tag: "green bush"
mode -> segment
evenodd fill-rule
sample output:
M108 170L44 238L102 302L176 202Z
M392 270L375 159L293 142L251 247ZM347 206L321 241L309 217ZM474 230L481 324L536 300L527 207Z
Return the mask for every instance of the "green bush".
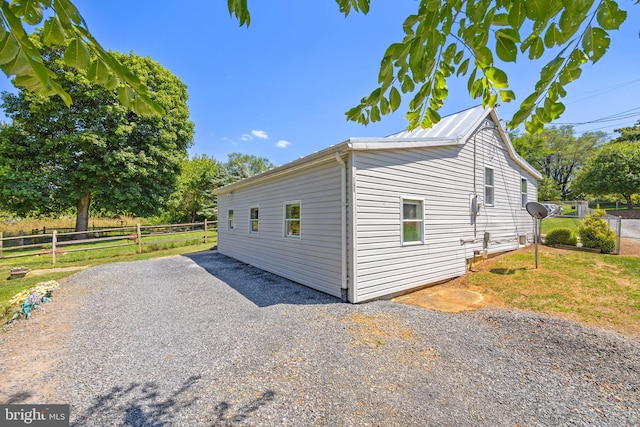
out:
M565 245L576 246L577 244L577 238L572 230L565 228L556 228L547 233L544 241L545 245L552 246L559 244Z
M583 223L579 226L578 231L583 247L590 248L600 249L602 253L609 253L613 252L616 246L616 235L614 231L610 229L607 221L602 218L606 213L604 210L596 210L594 214L587 215Z

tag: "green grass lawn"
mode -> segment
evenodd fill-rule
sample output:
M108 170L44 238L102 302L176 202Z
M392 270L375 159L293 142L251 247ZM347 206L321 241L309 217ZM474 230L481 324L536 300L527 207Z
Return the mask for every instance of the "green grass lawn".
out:
M501 305L557 315L575 321L609 327L640 336L640 257L607 255L573 251L567 251L540 246L539 251L539 268L535 269L534 251L531 247L504 255L488 261L481 271L467 276L468 283Z
M541 223L541 232L543 235L554 229L559 228L567 228L573 231L577 236L578 228L582 221L578 218L556 217L548 217L543 219Z

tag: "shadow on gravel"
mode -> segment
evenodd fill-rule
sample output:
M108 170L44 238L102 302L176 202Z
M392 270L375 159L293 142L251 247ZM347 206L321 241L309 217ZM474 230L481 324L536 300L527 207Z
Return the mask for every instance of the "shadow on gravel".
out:
M182 255L193 261L209 273L235 290L259 307L265 307L278 304L292 304L296 305L319 304L333 304L339 302L339 299L304 286L300 284L236 260L213 251L208 251Z
M123 426L155 427L174 424L174 416L181 409L194 405L196 399L192 397L194 393L190 393L188 397L183 395L202 377L198 375L189 377L180 388L164 400L160 394L161 387L154 382L140 383L132 383L127 387L113 387L110 392L95 399L95 403L74 421L71 426L75 427L101 424L101 420L121 420Z

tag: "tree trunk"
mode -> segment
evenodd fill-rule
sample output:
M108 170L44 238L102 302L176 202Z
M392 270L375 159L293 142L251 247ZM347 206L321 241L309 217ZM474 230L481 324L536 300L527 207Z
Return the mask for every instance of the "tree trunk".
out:
M633 203L632 198L630 193L629 195L623 194L624 199L625 198L627 205L627 206L629 210L633 210Z
M77 232L84 231L88 231L89 209L91 201L91 193L86 193L82 198L78 200L77 205L77 212L75 230ZM79 234L75 235L75 239L86 239L86 234Z

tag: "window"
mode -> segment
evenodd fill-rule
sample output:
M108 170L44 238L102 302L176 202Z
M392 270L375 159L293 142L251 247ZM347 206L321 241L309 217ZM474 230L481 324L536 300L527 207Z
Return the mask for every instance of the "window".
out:
M228 230L234 230L235 228L234 215L234 211L233 209L229 209L228 212Z
M485 191L484 204L487 206L494 206L494 170L490 168L485 168Z
M521 180L521 207L525 209L527 201L528 200L527 193L527 180L523 178Z
M423 201L414 199L402 199L402 244L421 243L423 242L424 221L423 208Z
M301 233L301 207L300 202L290 202L285 204L285 212L284 231L285 237L300 237Z
M259 208L257 207L251 207L250 209L249 222L249 231L252 233L258 233L259 231Z

